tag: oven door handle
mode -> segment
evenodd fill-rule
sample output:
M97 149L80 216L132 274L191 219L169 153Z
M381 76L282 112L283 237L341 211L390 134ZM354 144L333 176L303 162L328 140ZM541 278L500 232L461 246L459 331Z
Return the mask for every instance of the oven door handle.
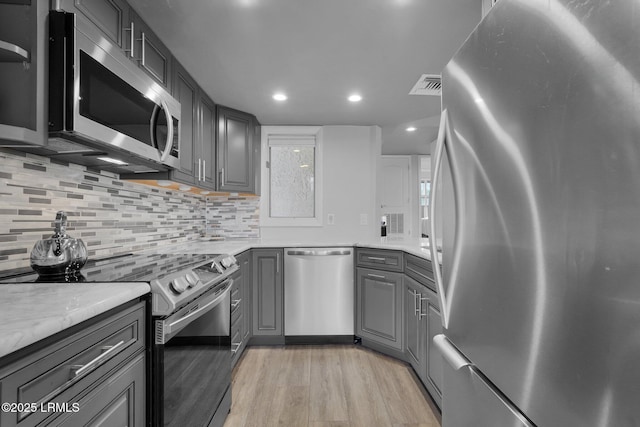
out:
M164 344L170 337L174 335L190 323L215 307L226 298L230 291L234 280L230 277L227 281L226 288L212 300L207 302L203 305L189 312L173 322L170 318L160 322L162 326L162 342L157 342L157 344ZM160 338L156 333L156 339Z

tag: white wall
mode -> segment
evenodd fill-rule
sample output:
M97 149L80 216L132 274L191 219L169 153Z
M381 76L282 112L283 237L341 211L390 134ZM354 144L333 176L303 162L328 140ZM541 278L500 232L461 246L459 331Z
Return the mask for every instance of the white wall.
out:
M279 239L323 242L346 242L365 241L379 238L379 226L376 214L376 176L381 150L381 132L379 126L322 126L323 143L323 184L322 188L323 206L323 218L322 225L318 227L277 227L265 226L261 227L261 237L265 239ZM334 225L327 225L327 214L333 214L335 218ZM367 215L367 225L361 225L361 214ZM268 159L268 153L263 148L262 159ZM262 180L263 188L268 185L268 180ZM261 210L261 215L267 213Z

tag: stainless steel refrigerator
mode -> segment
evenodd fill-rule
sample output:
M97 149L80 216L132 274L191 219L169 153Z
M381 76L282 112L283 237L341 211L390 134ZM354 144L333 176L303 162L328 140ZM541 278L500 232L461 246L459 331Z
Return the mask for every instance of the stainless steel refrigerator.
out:
M445 332L434 340L444 355L443 427L509 427L534 425L541 427L640 427L640 0L500 0L443 70L442 122L435 153L434 196L443 195L438 207L444 226L435 238L443 238L443 270L437 277Z

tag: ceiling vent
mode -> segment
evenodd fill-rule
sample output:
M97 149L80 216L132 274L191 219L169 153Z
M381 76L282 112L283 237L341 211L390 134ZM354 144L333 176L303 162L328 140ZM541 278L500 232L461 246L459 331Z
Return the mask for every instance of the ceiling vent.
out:
M423 74L408 94L413 95L421 95L440 96L442 91L441 75L435 75Z

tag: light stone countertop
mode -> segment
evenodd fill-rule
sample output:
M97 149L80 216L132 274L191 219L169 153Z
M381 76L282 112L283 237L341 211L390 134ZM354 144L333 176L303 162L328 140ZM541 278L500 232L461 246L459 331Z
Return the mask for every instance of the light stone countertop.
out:
M134 282L136 283L74 283L56 284L52 283L0 284L2 295L0 302L0 358L11 353L126 302L150 292L148 283ZM426 259L431 260L427 239L414 239L360 242L348 241L307 241L264 239L213 241L205 239L187 244L154 249L152 252L208 254L228 253L235 255L250 249L296 247L350 247L354 246L383 249L400 250Z
M122 283L63 283L0 284L1 297L0 302L0 358L4 356L100 314L151 291L148 283Z
M269 248L306 247L350 247L355 246L381 249L400 250L431 261L431 256L428 239L414 239L365 241L361 242L332 240L322 241L315 240L311 241L296 240L266 239L230 240L222 241L211 241L204 238L200 241L182 245L166 247L158 250L169 253L180 251L187 253L205 253L216 254L227 253L235 255L250 249ZM442 260L439 252L438 257L440 264Z

